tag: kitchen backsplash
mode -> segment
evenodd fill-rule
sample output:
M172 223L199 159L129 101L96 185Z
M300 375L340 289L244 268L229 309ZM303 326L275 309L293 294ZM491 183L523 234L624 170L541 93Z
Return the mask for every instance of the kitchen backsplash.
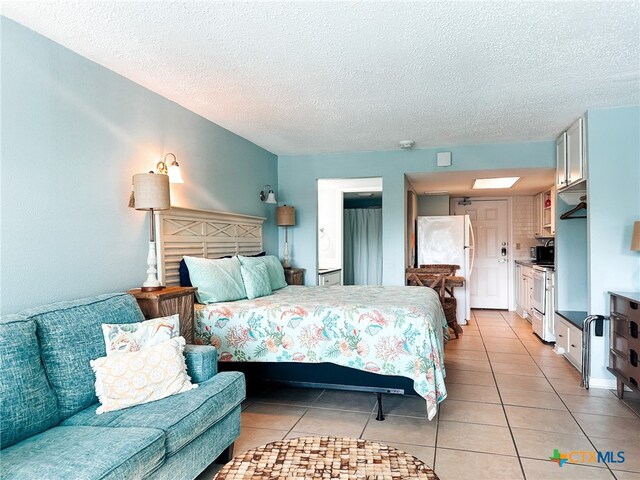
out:
M534 220L533 216L534 200L534 196L512 196L512 217L513 245L512 252L514 260L524 260L530 258L530 247L541 244L534 238ZM518 242L520 245L520 250L515 249Z

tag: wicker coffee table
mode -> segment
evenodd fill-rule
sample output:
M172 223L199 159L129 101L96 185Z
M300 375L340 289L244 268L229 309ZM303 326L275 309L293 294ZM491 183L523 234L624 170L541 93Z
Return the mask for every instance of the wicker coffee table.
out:
M248 451L235 457L218 472L215 480L308 479L364 479L389 480L412 479L439 480L434 472L420 460L400 450L375 442L349 438L325 437L301 437L288 440L277 441Z

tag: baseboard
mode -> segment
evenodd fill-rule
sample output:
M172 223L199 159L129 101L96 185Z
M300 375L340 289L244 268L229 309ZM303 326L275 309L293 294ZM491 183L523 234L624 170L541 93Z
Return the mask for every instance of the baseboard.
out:
M616 378L599 378L589 377L589 388L606 389L616 389Z

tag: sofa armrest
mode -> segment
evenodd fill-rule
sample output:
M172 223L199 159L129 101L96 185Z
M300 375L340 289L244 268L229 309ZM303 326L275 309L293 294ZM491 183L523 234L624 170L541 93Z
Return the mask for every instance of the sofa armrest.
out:
M193 345L189 344L185 346L184 354L187 367L187 372L194 383L201 383L210 379L218 373L217 369L218 353L215 347L206 345Z

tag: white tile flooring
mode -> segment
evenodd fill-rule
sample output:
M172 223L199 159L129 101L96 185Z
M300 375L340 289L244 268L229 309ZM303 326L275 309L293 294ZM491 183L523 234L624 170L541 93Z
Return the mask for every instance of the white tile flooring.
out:
M277 388L247 399L243 404L242 433L235 446L235 454L278 439L312 435L350 436L379 441L411 453L433 467L441 480L487 479L501 480L603 479L640 480L640 399L629 394L623 403L612 391L597 389L584 390L579 386L580 380L577 370L534 336L529 323L512 312L475 310L471 321L459 339L452 339L445 348L448 398L442 403L437 419L428 422L423 400L418 397L384 396L386 421L375 421L376 403L374 394L328 390ZM555 448L562 452L577 451L625 451L624 463L569 465L560 466L548 460ZM211 466L199 478L210 479L219 467Z

